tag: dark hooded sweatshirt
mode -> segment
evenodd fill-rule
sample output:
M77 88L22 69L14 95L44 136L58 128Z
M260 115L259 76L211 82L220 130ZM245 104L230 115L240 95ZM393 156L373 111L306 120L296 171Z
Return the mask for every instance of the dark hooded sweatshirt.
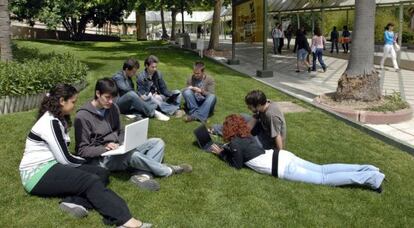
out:
M112 142L117 143L123 142L124 135L121 127L119 109L114 103L110 109L106 109L104 115L98 112L97 108L92 105L91 101L89 101L77 111L74 124L75 130L75 139L76 143L75 150L78 155L85 158L90 158L99 157L102 153L106 152L105 145Z

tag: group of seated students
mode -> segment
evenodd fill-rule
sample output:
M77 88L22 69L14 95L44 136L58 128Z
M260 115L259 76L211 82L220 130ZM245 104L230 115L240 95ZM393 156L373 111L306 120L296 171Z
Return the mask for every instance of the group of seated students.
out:
M165 144L161 138L150 138L145 143L131 151L121 155L101 156L104 152L118 148L124 137L120 119L120 113L138 113L147 117L167 115L177 115L180 109L180 91L168 91L161 74L156 69L157 57L151 56L145 60L146 70L137 76L138 91L135 91L131 78L135 75L139 67L138 61L130 59L125 62L122 70L112 78L101 78L96 82L93 99L87 102L77 111L74 123L75 133L75 156L68 151L69 137L68 132L72 124L70 116L74 109L79 92L72 86L67 84L59 84L53 87L43 99L38 114L37 120L27 137L24 154L19 167L21 179L25 190L30 194L45 197L63 197L59 205L62 210L76 217L86 217L89 209L94 209L102 215L104 224L122 227L151 227L152 225L138 220L132 216L125 201L107 187L109 171L129 171L131 175L130 181L140 188L155 191L161 188L153 176L166 177L176 174L192 172L192 166L188 164L174 165L163 163ZM211 151L231 166L239 169L246 166L260 173L271 175L281 179L334 186L351 185L365 185L380 193L385 175L376 167L371 165L337 164L318 165L304 160L284 149L286 138L286 122L283 114L276 103L267 99L261 90L253 90L246 95L245 103L254 115L245 115L233 114L226 117L223 125L216 125L211 129L212 133L222 135L227 144L221 145L213 144ZM186 102L188 121L195 120L205 123L215 106L214 80L204 74L204 64L196 61L192 77L188 78L187 86L182 93Z
M121 71L115 74L112 79L115 81L118 88L118 95L116 102L122 114L135 115L141 117L154 117L163 121L168 121L170 116L182 117L186 113L180 109L181 98L184 97L187 114L184 118L185 122L196 121L205 122L209 116L213 113L216 102L215 89L215 83L213 78L209 76L204 72L205 66L203 62L199 61L195 62L193 69L193 75L188 78L186 88L181 91L177 90L169 91L162 74L157 68L159 61L156 56L150 55L144 60L145 69L138 75L136 80L137 90L135 91L132 79L137 73L140 66L139 62L134 59L130 59L126 60Z

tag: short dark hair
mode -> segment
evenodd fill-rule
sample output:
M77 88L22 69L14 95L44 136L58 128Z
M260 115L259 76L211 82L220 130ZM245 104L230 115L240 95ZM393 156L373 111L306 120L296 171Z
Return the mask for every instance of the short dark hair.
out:
M139 69L140 66L139 61L131 58L129 59L128 59L124 62L123 66L123 70L127 70L125 69L132 70L134 68Z
M245 97L245 103L250 106L257 107L258 105L262 105L266 104L267 100L266 95L260 90L252 90L254 91L250 91Z
M390 28L391 26L394 27L394 24L391 22L387 24L385 28L385 30L389 30L389 26Z
M94 97L95 99L99 98L96 96L96 91L100 91L99 92L101 95L107 93L111 94L113 96L117 96L118 94L118 89L116 84L112 79L108 78L100 78L96 83L94 93Z
M151 55L149 56L145 59L144 64L146 66L148 66L154 63L158 63L159 62L158 58L154 55Z
M196 61L194 64L194 69L201 69L199 70L204 71L205 67L205 66L204 62L200 61Z

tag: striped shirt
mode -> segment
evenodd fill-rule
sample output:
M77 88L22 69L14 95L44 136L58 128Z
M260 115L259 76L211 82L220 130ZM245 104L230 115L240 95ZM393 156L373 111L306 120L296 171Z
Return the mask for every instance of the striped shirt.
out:
M22 184L29 193L49 168L51 168L54 164L58 163L75 167L79 166L85 161L82 158L72 155L68 150L67 146L70 141L69 135L65 131L64 127L60 120L56 118L50 113L46 112L35 124L32 128L26 139L25 151L19 167Z

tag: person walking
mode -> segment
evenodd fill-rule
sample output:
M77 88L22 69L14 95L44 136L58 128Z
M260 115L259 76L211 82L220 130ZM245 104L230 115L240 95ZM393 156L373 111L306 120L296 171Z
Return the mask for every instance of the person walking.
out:
M333 53L335 46L336 48L336 52L338 55L339 50L338 49L338 44L339 34L337 30L337 27L335 26L334 25L333 29L330 34L331 45L331 49L330 53Z
M321 34L321 30L318 28L316 28L314 32L314 37L313 35L311 49L313 56L313 60L312 71L316 71L316 60L317 58L324 72L326 72L326 69L327 67L323 60L323 50L326 43L326 41L325 37Z
M285 36L287 40L287 49L290 49L290 44L293 34L293 29L291 25L290 23L285 32Z
M393 66L396 72L398 72L399 68L396 57L396 51L394 47L396 43L396 37L393 31L394 25L393 23L388 23L386 27L385 26L384 37L384 51L382 59L380 64L380 68L384 70L384 65L385 61L388 57L390 54L393 64Z
M299 73L300 71L300 66L303 65L307 67L308 72L312 71L311 70L310 64L307 57L311 52L311 50L307 39L305 35L305 31L303 26L296 36L294 49L293 52L297 52L297 67L296 72Z
M351 34L349 30L348 31L348 26L343 26L343 30L341 39L342 43L342 48L343 46L344 53L348 53L349 51L349 44L351 40L350 35L351 37Z
M278 34L278 30L279 24L275 24L275 26L272 30L271 34L273 42L273 53L276 54L277 54L277 52L279 44L279 40L277 36Z

